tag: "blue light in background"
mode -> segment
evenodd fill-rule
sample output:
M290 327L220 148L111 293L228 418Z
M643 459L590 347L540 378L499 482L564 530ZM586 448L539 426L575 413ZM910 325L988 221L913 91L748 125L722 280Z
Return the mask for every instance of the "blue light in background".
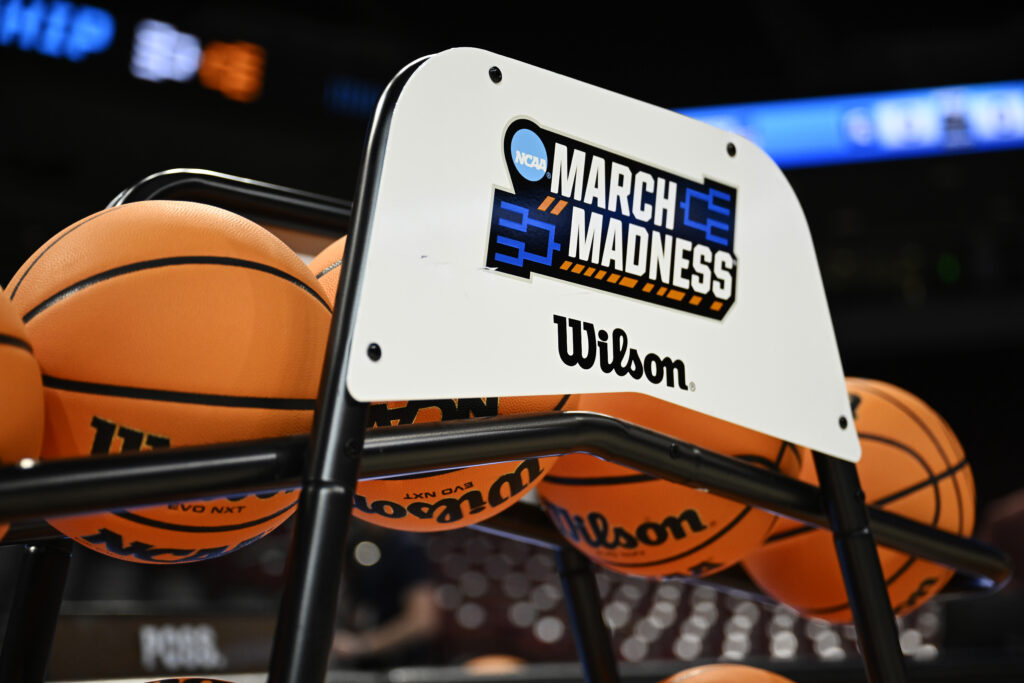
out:
M783 168L795 168L865 162L960 153L992 151L1024 147L1024 80L924 89L677 109L680 113L746 137L762 148Z
M13 46L23 51L32 52L55 58L79 62L91 55L100 54L111 47L116 33L116 23L112 14L105 10L87 5L80 5L64 0L47 1L43 0L0 0L0 46Z
M324 99L325 107L332 113L358 118L369 118L373 113L377 101L383 89L381 85L346 76L335 76L327 79L324 90Z

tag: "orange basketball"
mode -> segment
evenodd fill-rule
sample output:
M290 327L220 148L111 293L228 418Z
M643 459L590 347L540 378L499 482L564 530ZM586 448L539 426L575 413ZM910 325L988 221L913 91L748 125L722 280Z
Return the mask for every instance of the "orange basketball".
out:
M435 473L359 481L354 498L354 515L369 522L398 530L428 532L459 528L480 522L502 511L521 498L537 484L551 466L552 459L531 459L449 470ZM549 396L470 398L402 401L374 404L369 407L370 428L395 425L565 409L570 396L553 395ZM342 237L327 247L312 260L310 268L325 289L329 301L334 302L339 281L346 237Z
M659 682L661 683L794 683L789 679L773 672L745 665L720 663L716 664L704 665L687 669Z
M471 676L491 676L515 674L525 669L528 663L525 659L514 655L496 653L476 656L463 663L462 667L464 672Z
M5 294L0 290L0 466L18 462L23 458L38 458L42 443L44 418L42 381L39 367L20 317Z
M42 442L44 425L43 392L40 370L22 322L5 294L0 290L0 466L16 463L23 458L38 459ZM0 539L7 533L8 524L0 522Z
M596 563L622 573L661 577L672 575L705 576L727 568L762 543L776 521L775 515L688 486L672 483L590 455L577 453L561 456L538 490L546 511L562 534ZM576 409L606 414L756 465L794 475L800 467L799 453L793 445L642 394L619 393L580 395Z
M369 522L390 528L408 531L427 532L458 528L478 523L499 513L517 501L538 484L555 462L554 458L522 460L460 468L440 472L360 481L355 491L353 514ZM563 410L570 396L547 396L428 400L372 404L369 408L369 423L374 427L476 417Z
M863 454L856 468L868 503L957 535L970 536L975 522L975 490L972 474L959 441L943 418L919 398L898 387L876 380L850 378L846 379ZM831 533L781 519L763 548L746 557L743 564L749 575L765 592L805 614L838 623L852 620ZM909 613L938 592L952 576L953 570L879 545L878 554L894 611L901 615ZM816 472L811 457L807 457L798 478L817 485Z
M319 285L293 251L256 224L222 209L190 202L149 201L110 208L74 224L49 240L24 264L9 285L9 296L23 318L43 374L46 412L42 457L48 459L108 454L277 436L310 431L331 312ZM49 520L59 530L94 549L115 557L149 563L185 562L219 556L270 532L293 513L298 493L290 491L196 501Z

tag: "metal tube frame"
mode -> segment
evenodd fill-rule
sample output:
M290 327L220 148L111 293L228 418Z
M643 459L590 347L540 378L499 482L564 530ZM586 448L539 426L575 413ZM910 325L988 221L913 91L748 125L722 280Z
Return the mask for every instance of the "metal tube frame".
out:
M59 538L27 544L23 548L13 601L9 615L0 660L0 680L27 683L44 683L74 543L67 538Z
M407 66L389 84L380 99L368 138L356 194L352 224L345 249L345 265L337 292L303 486L270 663L268 683L304 683L324 680L328 668L345 554L345 546L366 427L367 405L359 403L348 393L345 380L353 352L351 338L354 327L358 291L361 286L377 189L392 115L399 92L424 59Z

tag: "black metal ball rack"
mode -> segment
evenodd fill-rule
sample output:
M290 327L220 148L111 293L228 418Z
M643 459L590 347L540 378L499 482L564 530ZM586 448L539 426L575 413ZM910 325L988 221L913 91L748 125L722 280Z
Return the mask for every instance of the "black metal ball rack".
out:
M383 95L371 128L354 203L212 172L180 169L157 174L122 192L111 204L159 198L210 202L256 219L308 230L349 234L312 434L109 458L32 462L0 470L0 519L16 522L3 543L25 546L0 661L0 681L43 682L73 543L37 521L48 517L169 502L241 492L302 487L289 563L270 662L269 683L308 683L324 681L327 672L353 495L358 480L558 454L581 450L674 482L705 488L716 494L833 531L868 679L873 682L902 683L907 676L875 542L958 569L962 589L996 591L1012 572L1006 556L998 550L865 505L854 465L815 452L820 489L610 417L586 413L542 414L473 419L366 430L367 405L355 401L345 389L357 293L363 274L375 183L380 170L390 117L399 91L417 64L397 75ZM615 683L620 680L590 561L560 536L539 508L518 504L477 527L555 550L584 678L588 683Z

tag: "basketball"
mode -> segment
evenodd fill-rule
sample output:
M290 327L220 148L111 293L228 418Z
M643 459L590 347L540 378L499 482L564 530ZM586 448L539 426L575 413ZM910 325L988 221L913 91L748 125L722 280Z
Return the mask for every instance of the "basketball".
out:
M113 207L88 217L52 237L19 269L9 286L9 297L23 319L43 375L46 417L42 459L94 456L278 436L310 431L331 313L322 289L299 258L278 239L253 222L224 210L192 202L148 201ZM110 556L146 563L186 562L219 556L270 532L293 513L299 493L290 491L235 496L48 520L55 528L85 545Z
M499 513L521 498L541 481L556 460L552 458L533 458L420 474L360 481L355 491L353 515L369 522L397 530L428 532L459 528L478 523ZM556 411L565 409L570 396L546 396L457 399L391 402L370 405L368 422L373 427L521 413Z
M188 677L177 677L175 678L167 678L148 682L150 683L230 683L219 679Z
M920 399L902 388L876 380L847 378L847 385L863 455L856 467L867 503L955 535L970 536L975 520L975 489L972 474L959 441L943 418ZM745 558L743 565L755 583L771 596L809 616L839 623L852 621L831 532L812 528L787 520L781 520L763 547ZM953 570L879 545L878 553L894 613L905 616L936 594L952 578ZM806 457L799 479L818 484L812 457Z
M333 308L334 305L342 267L344 251L348 236L344 236L331 244L322 251L310 262L309 267L327 295L327 300Z
M720 663L695 667L687 669L661 681L661 683L733 683L792 683L791 679L782 676L773 672L745 665Z
M43 435L43 389L39 367L22 321L7 297L0 291L0 466L16 463L23 458L35 458L39 456Z
M622 573L656 577L673 576L706 576L729 567L763 542L776 520L773 514L696 489L659 479L633 469L579 452L561 456L538 489L543 505L557 528L572 544L598 564ZM735 457L755 465L793 475L800 469L799 451L790 444L642 394L618 393L580 395L575 409L606 414L697 445L720 454Z
M502 511L521 498L538 483L550 467L551 459L531 459L449 470L426 474L360 481L355 492L353 514L366 521L397 530L427 532L458 528L480 522ZM370 428L394 425L566 409L570 396L553 395L548 396L470 398L388 402L370 405L369 410ZM339 281L346 236L326 247L308 266L325 290L328 302L334 302Z
M500 654L495 653L476 656L463 663L462 667L464 672L470 676L481 676L485 677L516 674L524 670L529 663L522 658L514 655Z
M39 367L20 318L4 293L0 290L0 466L16 463L23 458L38 458L42 441L44 420L43 403L43 390ZM0 540L4 537L10 525L0 521Z

